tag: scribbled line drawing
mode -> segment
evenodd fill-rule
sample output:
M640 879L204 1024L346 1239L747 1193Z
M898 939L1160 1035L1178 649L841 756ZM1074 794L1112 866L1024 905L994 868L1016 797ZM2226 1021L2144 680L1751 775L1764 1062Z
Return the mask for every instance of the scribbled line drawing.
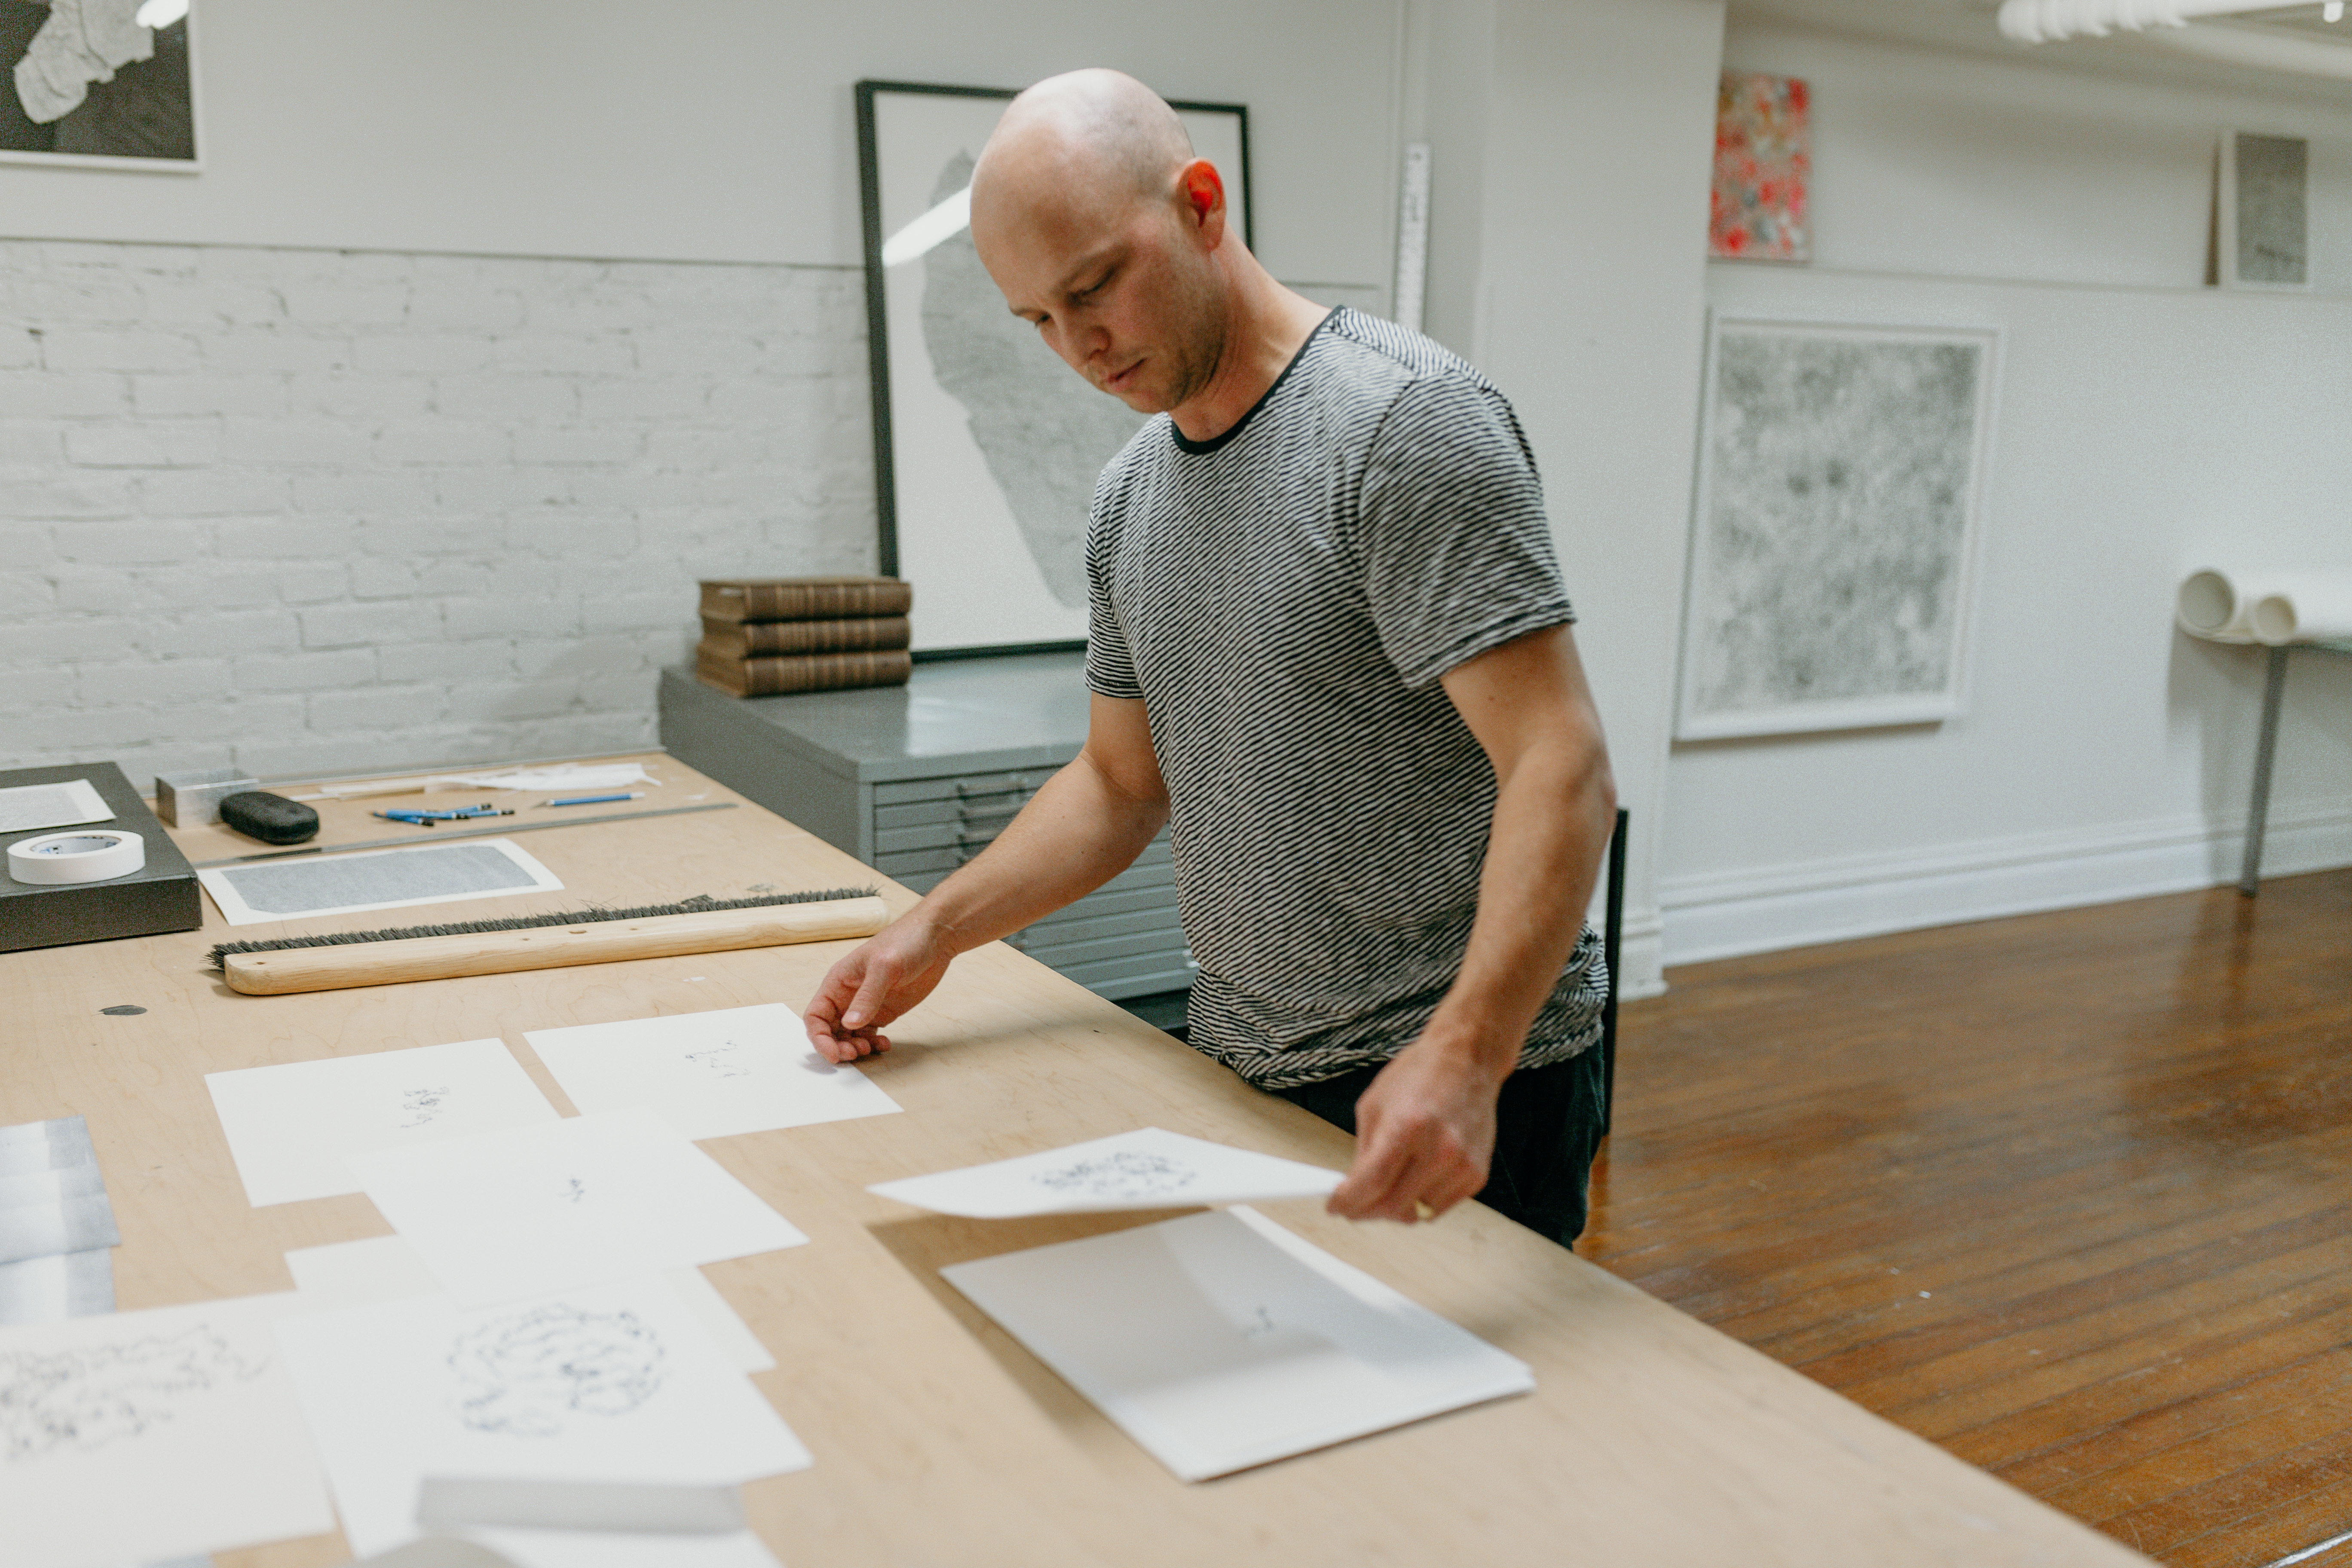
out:
M457 1415L471 1430L520 1436L556 1437L578 1416L615 1417L627 1415L646 1404L662 1387L666 1351L659 1338L631 1311L595 1313L557 1302L490 1321L457 1338L446 1361L458 1384Z
M37 1459L59 1450L89 1450L131 1438L176 1417L191 1402L228 1383L250 1379L264 1370L264 1363L249 1363L233 1352L220 1333L201 1323L174 1335L52 1352L0 1352L0 1447L10 1463Z
M741 1048L738 1042L729 1040L718 1045L685 1052L686 1060L709 1070L717 1078L733 1078L752 1076L752 1069L739 1054Z
M404 1129L425 1126L434 1121L446 1106L450 1093L449 1085L435 1088L421 1088L404 1091L399 1111L408 1118L395 1124Z
M1279 1332L1280 1326L1274 1321L1268 1309L1263 1303L1255 1308L1252 1319L1241 1326L1244 1339L1255 1340L1266 1338Z
M569 1178L568 1184L557 1194L561 1200L576 1205L583 1202L588 1195L588 1191L580 1178Z
M1198 1179L1198 1172L1186 1163L1160 1155L1125 1151L1033 1174L1030 1180L1059 1194L1087 1198L1124 1200L1174 1194Z

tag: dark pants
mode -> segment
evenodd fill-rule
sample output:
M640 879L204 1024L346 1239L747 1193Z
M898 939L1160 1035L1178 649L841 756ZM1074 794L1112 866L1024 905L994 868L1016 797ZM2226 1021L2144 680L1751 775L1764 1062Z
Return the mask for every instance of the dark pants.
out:
M1475 1195L1480 1202L1565 1247L1571 1246L1585 1226L1590 1171L1602 1135L1606 1100L1600 1051L1596 1046L1560 1064L1515 1071L1505 1082L1498 1100L1496 1143L1486 1186ZM1373 1066L1312 1084L1273 1091L1353 1134L1356 1103L1381 1068Z

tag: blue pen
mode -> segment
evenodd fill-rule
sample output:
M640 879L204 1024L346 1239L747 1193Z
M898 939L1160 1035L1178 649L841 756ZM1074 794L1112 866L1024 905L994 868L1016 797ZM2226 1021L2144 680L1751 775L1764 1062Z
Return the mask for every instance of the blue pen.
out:
M642 798L644 791L576 797L553 798L541 802L542 807L556 807L614 802Z

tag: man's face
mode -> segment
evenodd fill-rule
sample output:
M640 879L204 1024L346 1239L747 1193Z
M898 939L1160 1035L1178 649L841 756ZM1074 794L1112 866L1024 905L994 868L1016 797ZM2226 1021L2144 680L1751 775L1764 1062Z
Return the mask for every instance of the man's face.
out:
M1093 385L1146 414L1171 410L1199 390L1214 369L1220 339L1213 265L1199 233L1186 228L1188 216L1172 193L1164 200L1033 202L973 232L980 255L1015 314L1035 325L1044 342Z

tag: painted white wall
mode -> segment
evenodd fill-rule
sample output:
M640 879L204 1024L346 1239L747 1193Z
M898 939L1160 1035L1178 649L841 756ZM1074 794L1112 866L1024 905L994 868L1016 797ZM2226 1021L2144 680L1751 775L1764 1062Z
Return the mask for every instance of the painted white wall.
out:
M1537 454L1569 589L1580 610L1577 641L1602 713L1622 802L1632 813L1623 980L1628 995L1660 989L1655 857L1661 825L1675 643L1687 536L1688 478L1704 309L1705 197L1723 16L1720 0L1497 0L1436 6L1429 37L1427 132L1433 142L1430 321L1433 333L1480 365L1512 399Z
M536 256L857 265L861 260L852 84L862 78L1013 87L1079 65L1118 66L1170 95L1248 104L1261 250L1277 276L1370 283L1387 274L1397 6L1340 0L1204 0L1181 7L1094 4L1089 0L863 0L851 6L801 0L667 0L655 6L531 0L196 0L190 23L198 76L202 174L113 174L0 163L0 224L9 236Z
M2006 339L1970 643L1969 710L1943 725L1675 746L1668 773L1661 891L1668 963L2203 885L2235 877L2259 707L2261 655L2186 639L2170 626L2171 593L2186 564L2255 554L2352 561L2352 110L2071 74L2033 59L2010 63L1753 26L1732 27L1726 65L1807 78L1815 101L1816 260L1810 268L1722 263L1708 268L1707 296L1717 310L2002 328ZM2225 293L2202 288L2214 137L2226 125L2312 137L2315 289L2305 296ZM2274 872L2352 863L2352 661L2303 653L2292 664L2265 864Z

